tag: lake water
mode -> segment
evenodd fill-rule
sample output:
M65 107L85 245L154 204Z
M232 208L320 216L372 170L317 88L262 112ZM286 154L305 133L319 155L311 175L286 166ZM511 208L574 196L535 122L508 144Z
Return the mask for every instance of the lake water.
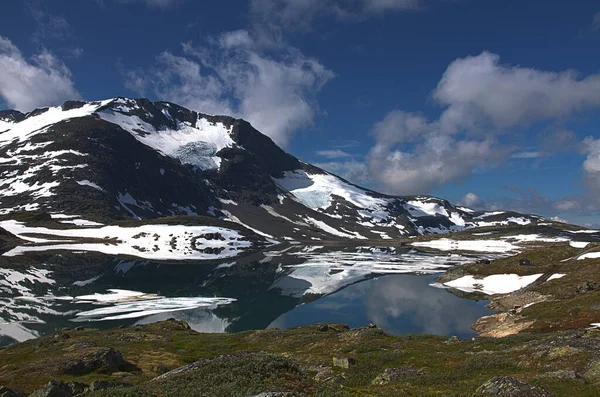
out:
M462 299L445 290L430 286L435 275L456 264L473 261L481 256L435 255L411 249L384 247L328 247L296 245L249 254L233 260L214 263L171 263L124 259L98 254L75 253L18 257L10 260L2 258L0 262L0 344L4 345L75 326L105 328L146 323L174 318L185 320L196 330L204 332L232 332L273 327L285 328L317 322L342 323L357 327L373 323L392 334L425 333L466 337L475 335L470 326L477 318L490 313L484 303Z

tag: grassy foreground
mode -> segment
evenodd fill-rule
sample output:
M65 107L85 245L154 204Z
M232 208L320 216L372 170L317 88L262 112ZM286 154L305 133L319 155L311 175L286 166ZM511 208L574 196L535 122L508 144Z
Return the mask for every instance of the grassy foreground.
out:
M265 391L289 392L294 396L460 396L480 395L474 391L493 376L507 375L541 387L557 396L597 396L600 379L600 330L567 331L562 333L517 335L504 338L483 338L461 341L433 336L392 336L376 328L350 329L343 325L318 324L286 330L253 331L234 334L201 334L189 329L184 322L167 321L148 325L118 328L105 331L90 329L70 330L11 346L0 351L0 383L27 394L53 379L89 383L99 380L125 383L132 386L87 394L91 396L248 396ZM102 367L78 376L65 373L70 364L79 357L87 357L106 346L121 352L126 363L112 373ZM203 358L194 370L152 381L162 373ZM333 356L356 360L346 369L333 366ZM374 380L387 369L397 369L389 382Z

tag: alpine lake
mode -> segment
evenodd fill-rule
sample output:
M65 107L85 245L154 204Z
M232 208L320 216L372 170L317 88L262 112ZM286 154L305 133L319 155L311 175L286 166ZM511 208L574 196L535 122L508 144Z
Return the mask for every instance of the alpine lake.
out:
M4 346L67 328L80 327L109 328L125 325L145 324L173 318L186 321L194 330L201 332L233 332L271 328L287 328L315 323L344 323L352 327L361 327L371 323L392 334L434 334L466 338L476 335L470 326L480 317L491 314L484 301L464 299L451 291L435 285L434 278L446 269L487 256L434 254L407 247L298 245L279 246L212 263L202 262L157 262L82 252L28 254L10 258L0 257L0 345Z

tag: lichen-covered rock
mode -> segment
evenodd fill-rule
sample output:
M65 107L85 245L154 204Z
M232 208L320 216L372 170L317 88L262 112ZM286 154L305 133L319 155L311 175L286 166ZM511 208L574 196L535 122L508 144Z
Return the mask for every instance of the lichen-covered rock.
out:
M120 387L130 387L130 385L126 383L119 382L103 381L95 381L90 384L89 389L90 392L102 390L106 390L115 388Z
M120 352L112 348L102 348L97 351L81 357L67 361L63 365L62 371L64 374L75 375L84 375L94 371L99 371L109 373L115 372L124 366L125 362Z
M372 382L372 384L377 385L383 385L400 380L404 379L408 377L421 374L421 371L411 366L405 366L407 367L393 368L388 368L382 373L377 376Z
M504 377L498 376L491 379L482 385L477 390L477 392L484 395L515 397L553 397L550 393L538 387L522 382L510 377Z
M352 358L343 358L333 357L333 366L345 369L348 369L350 366L355 364L355 360Z
M591 362L589 366L587 371L583 374L583 377L588 380L594 382L600 381L600 360L596 360L596 361Z

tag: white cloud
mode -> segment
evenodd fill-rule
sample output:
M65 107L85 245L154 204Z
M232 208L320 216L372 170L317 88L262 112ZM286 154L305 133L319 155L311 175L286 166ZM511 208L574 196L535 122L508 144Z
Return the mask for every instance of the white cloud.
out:
M421 142L413 146L411 150L396 149L388 145L382 144L376 144L368 154L368 164L370 175L383 185L386 191L396 194L422 194L447 183L461 181L470 175L474 169L483 165L495 165L507 155L506 149L497 145L491 140L479 140L459 139L446 135L431 133L423 137Z
M368 170L366 164L363 162L353 160L349 161L336 161L321 163L315 163L314 165L348 180L354 183L365 183L369 182Z
M393 11L419 10L426 2L425 0L250 0L250 13L258 24L267 22L272 26L274 25L284 29L307 29L315 19L326 17L332 17L343 20L359 20Z
M205 113L227 114L248 120L259 130L269 136L277 143L284 146L298 129L311 126L319 111L314 95L335 75L317 60L305 56L292 47L281 48L274 54L266 54L256 44L250 33L242 30L223 34L204 47L194 47L188 43L183 45L184 53L182 57L166 51L157 58L157 66L149 70L124 72L127 87L141 94L150 89L159 97Z
M332 159L339 158L351 157L352 155L340 149L337 149L333 150L323 150L317 151L314 153L318 156Z
M518 159L532 159L542 157L546 156L544 155L546 154L536 151L525 151L523 152L518 152L511 155L511 158Z
M595 13L593 17L592 25L592 29L598 31L596 30L600 30L600 11L596 13Z
M554 216L549 219L556 222L564 223L568 223L567 224L570 222L566 220L557 216Z
M466 194L460 199L459 200L457 204L463 206L470 208L479 208L483 206L483 202L481 198L475 194L470 192Z
M181 2L185 0L120 0L118 1L130 3L131 2L136 2L145 3L147 6L152 7L165 8Z
M587 156L583 164L584 171L590 174L600 174L600 139L595 139L592 137L586 137L583 142L583 151Z
M481 54L455 60L447 69L432 96L441 104L447 107L440 119L440 129L450 133L466 129L473 131L490 126L502 129L517 126L524 126L536 121L553 120L571 116L574 112L600 107L600 74L591 75L581 79L575 71L550 72L519 66L502 65L498 55L487 52Z
M457 59L450 64L431 96L443 107L439 119L429 120L423 114L398 110L390 111L384 119L373 126L372 134L376 141L367 158L369 172L373 180L378 182L383 190L397 194L416 194L425 193L450 182L460 182L478 168L496 166L510 157L520 159L535 158L549 155L543 150L533 150L514 153L516 148L500 144L497 136L520 130L536 122L561 121L578 112L600 107L600 73L581 78L573 71L551 72L518 66L502 65L499 56L488 52L484 52L479 55ZM553 134L564 145L573 140L573 132L561 130ZM593 153L589 152L585 168L600 167L600 153L597 158ZM546 145L545 150L557 151L562 149Z
M29 61L25 59L17 47L7 38L0 36L0 95L10 107L23 111L30 111L38 107L60 104L67 100L78 99L82 97L73 85L71 73L64 63L58 59L51 53L45 50L35 56Z
M48 39L61 40L65 40L73 37L73 29L64 17L51 14L39 8L31 7L30 11L33 18L36 23L36 28L33 34L34 42L41 43Z

